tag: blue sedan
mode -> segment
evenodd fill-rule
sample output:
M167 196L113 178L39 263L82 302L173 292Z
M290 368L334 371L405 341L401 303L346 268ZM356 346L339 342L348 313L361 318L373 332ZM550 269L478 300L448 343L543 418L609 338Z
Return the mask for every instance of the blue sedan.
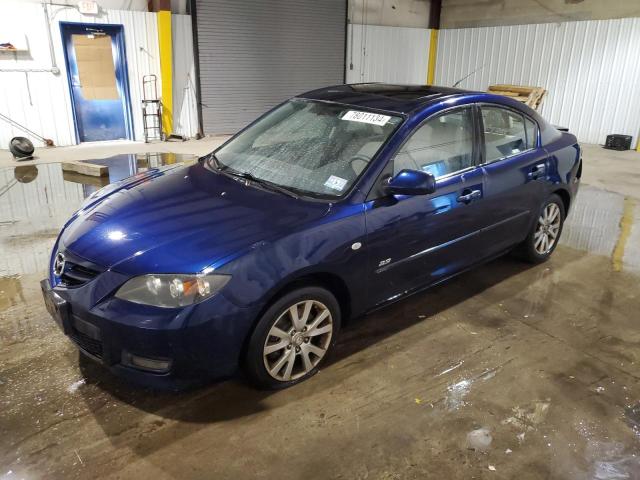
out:
M581 150L573 134L554 128L529 107L506 97L441 87L358 84L323 88L295 97L279 105L193 165L165 167L112 184L93 194L65 225L54 246L47 279L41 283L47 309L80 351L118 374L140 384L173 388L198 380L227 377L242 369L250 381L262 388L283 388L313 376L327 357L347 320L398 300L512 250L531 263L547 261L557 245L564 221L577 192L581 171Z

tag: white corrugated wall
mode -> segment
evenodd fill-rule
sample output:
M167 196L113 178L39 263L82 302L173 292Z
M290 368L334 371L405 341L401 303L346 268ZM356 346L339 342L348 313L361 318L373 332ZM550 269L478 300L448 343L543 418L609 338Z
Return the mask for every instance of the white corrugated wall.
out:
M198 119L195 74L195 63L193 51L193 42L191 16L187 15L172 15L173 66L173 132L188 137L194 137L198 132Z
M379 82L407 84L422 84L426 82L429 51L430 29L369 25L351 24L348 27L347 40L346 75L347 83L372 82Z
M582 142L603 144L607 134L615 133L633 135L635 144L640 128L640 18L628 18L609 20L569 22L546 24L440 30L439 34L436 79L438 85L451 86L459 79L476 70L459 88L486 90L489 85L503 83L521 85L543 86L549 92L541 107L541 114L552 123L568 127Z
M157 25L156 14L148 12L107 10L103 15L95 17L82 15L74 8L48 5L48 12L50 20L56 63L61 72L56 75L49 72L0 72L0 112L45 137L53 139L57 146L76 144L69 91L59 24L60 21L91 23L120 24L124 26L124 31L135 139L143 140L140 103L142 90L141 83L143 74L156 74L160 85L160 74ZM41 4L3 0L2 11L0 18L0 31L7 25L29 25L25 30L29 45L29 54L0 52L0 69L48 69L51 64L44 12ZM0 148L7 149L9 140L14 136L25 136L21 130L11 127L0 119ZM32 139L37 147L42 143Z

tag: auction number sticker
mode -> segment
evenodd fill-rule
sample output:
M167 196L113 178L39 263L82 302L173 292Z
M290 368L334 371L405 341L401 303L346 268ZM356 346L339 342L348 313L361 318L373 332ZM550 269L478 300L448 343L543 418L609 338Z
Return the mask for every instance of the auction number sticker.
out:
M337 176L331 175L325 182L324 184L325 186L334 190L341 191L343 190L347 182L347 180L343 178Z
M380 126L384 126L391 118L390 116L383 115L369 112L355 111L352 110L347 112L341 119L344 120L366 123Z

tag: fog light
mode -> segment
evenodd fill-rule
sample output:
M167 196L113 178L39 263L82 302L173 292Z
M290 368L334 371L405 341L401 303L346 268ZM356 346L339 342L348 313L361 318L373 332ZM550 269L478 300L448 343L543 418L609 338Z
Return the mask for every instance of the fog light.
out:
M156 359L139 356L123 351L122 354L122 364L126 366L158 373L165 373L169 371L171 366L171 359Z

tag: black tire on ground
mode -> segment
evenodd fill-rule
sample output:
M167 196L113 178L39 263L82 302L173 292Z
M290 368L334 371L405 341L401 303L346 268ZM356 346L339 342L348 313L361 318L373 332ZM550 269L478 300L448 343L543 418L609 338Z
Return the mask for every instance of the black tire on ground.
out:
M297 289L285 294L274 302L260 318L250 338L244 360L244 371L249 381L258 388L267 389L283 389L301 382L314 375L330 354L339 333L341 324L341 313L339 304L331 292L321 287L310 286ZM302 354L293 354L298 356L294 362L295 367L301 376L287 381L274 378L267 369L264 353L268 338L273 343L274 337L269 335L272 328L278 321L282 322L283 317L292 306L305 301L317 302L329 310L332 327L331 335L323 339L328 342L325 353L312 369L302 375L305 369ZM279 351L270 354L276 363L279 358L283 358L287 350ZM324 338L319 336L309 339L312 342ZM321 322L324 327L329 320ZM317 308L314 303L313 312ZM307 352L307 358L311 356ZM303 309L304 305L299 306ZM295 348L295 344L291 345Z
M34 147L32 142L28 138L24 137L15 137L10 140L9 147L10 151L14 156L18 158L29 157L33 155L34 151Z
M552 194L541 206L530 232L525 240L518 247L516 251L522 259L528 262L536 264L544 262L549 258L557 246L562 232L566 213L563 200L556 194ZM539 252L536 248L536 233L540 227L539 220L547 208L550 204L554 204L559 208L560 221L558 231L553 243L549 249L543 253Z

